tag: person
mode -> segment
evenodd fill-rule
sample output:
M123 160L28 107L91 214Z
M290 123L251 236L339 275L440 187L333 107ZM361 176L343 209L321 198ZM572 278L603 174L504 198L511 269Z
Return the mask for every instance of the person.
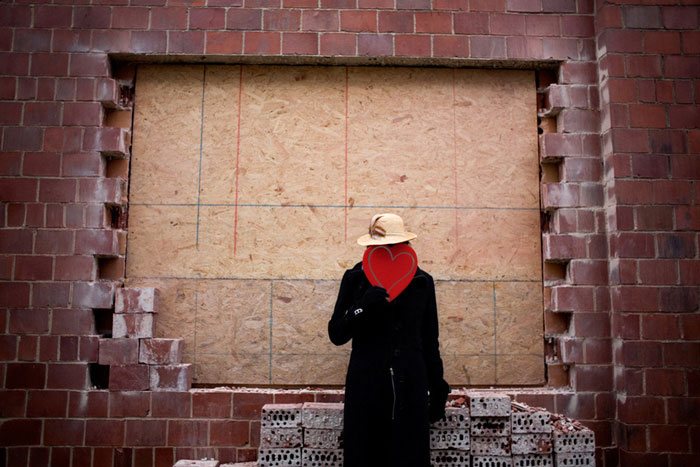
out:
M445 405L450 389L443 377L443 366L439 351L437 310L433 278L419 267L408 286L391 302L387 301L388 294L384 288L370 285L360 262L344 272L333 314L328 324L329 337L334 344L340 346L352 340L352 350L346 376L343 441L344 467L430 467L429 424L445 417ZM396 214L379 214L372 218L368 234L359 237L358 242L361 246L391 245L411 241L416 235L405 230L403 220Z

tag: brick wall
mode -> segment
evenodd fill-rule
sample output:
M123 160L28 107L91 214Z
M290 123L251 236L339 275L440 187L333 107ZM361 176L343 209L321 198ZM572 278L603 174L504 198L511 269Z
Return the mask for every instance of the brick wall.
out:
M124 271L131 92L134 61L434 64L460 66L510 66L540 69L543 238L548 384L545 388L511 391L516 399L582 420L596 431L598 465L690 465L700 450L698 271L700 140L698 105L698 7L693 0L647 2L572 0L93 0L70 2L2 2L0 11L0 260L0 457L8 465L169 465L175 457L214 455L221 460L249 460L258 444L255 421L263 403L336 400L334 392L156 392L95 390L99 341Z
M613 2L600 2L597 13L597 43L601 100L601 135L605 172L605 202L609 248L609 274L614 352L617 432L621 463L625 465L677 466L697 463L700 456L700 394L698 366L700 362L699 304L700 264L698 260L698 231L700 227L700 140L698 103L700 87L700 35L696 2L660 2L656 5L618 5Z

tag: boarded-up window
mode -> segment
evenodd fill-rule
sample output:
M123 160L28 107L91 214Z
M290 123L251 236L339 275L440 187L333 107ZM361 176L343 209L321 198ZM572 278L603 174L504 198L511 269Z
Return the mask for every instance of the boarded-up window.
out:
M148 65L138 67L131 170L127 270L128 286L158 286L164 297L156 328L161 337L185 337L185 360L194 363L197 384L343 384L350 346L334 347L328 340L326 329L343 271L360 260L364 250L355 243L374 213L390 211L401 215L419 238L413 242L421 267L435 276L440 320L441 349L449 383L458 385L543 383L542 292L539 215L539 188L534 73L527 71L349 67L193 66Z

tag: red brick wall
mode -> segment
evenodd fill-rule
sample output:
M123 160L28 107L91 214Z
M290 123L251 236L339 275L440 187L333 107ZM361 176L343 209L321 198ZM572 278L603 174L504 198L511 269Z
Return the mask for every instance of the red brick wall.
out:
M465 66L513 66L537 69L541 100L541 139L543 230L548 387L514 392L518 399L581 419L596 431L599 465L691 465L700 452L699 289L700 172L698 7L693 0L660 0L653 2L573 0L192 0L63 0L54 2L6 1L0 4L0 262L0 389L0 457L8 465L171 465L174 458L211 455L223 461L249 459L255 453L258 409L264 403L336 398L322 391L305 396L219 392L212 395L91 390L89 365L97 361L97 333L94 310L110 309L123 275L127 171L130 131L117 128L120 106L129 107L134 60L205 62L362 63L431 64Z
M700 113L698 104L700 97L700 37L697 2L665 2L602 3L597 6L597 30L601 107L602 154L605 165L606 205L615 377L617 432L621 463L625 465L656 466L694 465L700 461L700 340L698 234L700 227ZM634 3L655 3L659 5L639 5Z

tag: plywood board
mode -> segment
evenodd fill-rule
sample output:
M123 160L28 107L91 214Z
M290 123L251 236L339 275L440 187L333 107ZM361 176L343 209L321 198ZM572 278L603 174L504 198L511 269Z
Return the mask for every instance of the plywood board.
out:
M348 161L348 182L350 202L356 205L429 206L454 206L455 191L452 70L384 68L354 68L349 72Z
M201 66L154 65L138 68L138 84L135 95L130 187L130 196L133 201L155 203L197 203L202 118L201 109L204 71Z
M419 68L142 65L137 72L127 260L127 285L159 286L165 299L157 330L159 336L185 338L185 360L194 364L197 384L343 384L350 346L336 347L329 342L326 328L343 271L360 261L363 251L354 240L366 231L369 218L379 212L396 212L419 237L412 242L421 266L436 278L442 352L448 381L455 385L534 384L543 381L542 299L536 111L534 74L527 71Z
M344 202L344 162L345 126L344 118L345 68L331 67L244 67L242 78L242 96L240 158L240 202L246 204L325 204L338 205Z

